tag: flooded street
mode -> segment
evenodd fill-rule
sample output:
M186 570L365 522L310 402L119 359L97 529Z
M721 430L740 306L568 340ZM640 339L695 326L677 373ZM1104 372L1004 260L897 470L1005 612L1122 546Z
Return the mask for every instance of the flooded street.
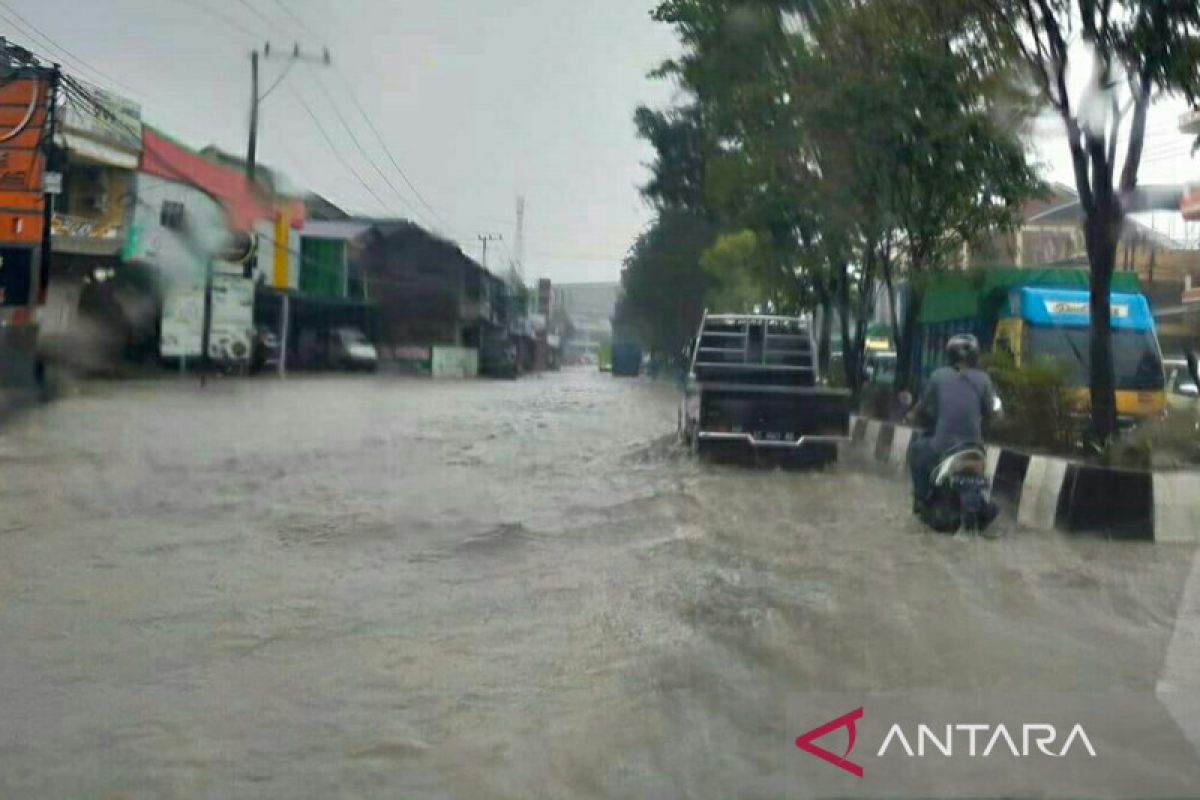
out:
M903 483L843 466L820 474L696 464L674 442L677 396L673 386L570 370L513 382L438 382L389 376L219 382L205 390L172 381L98 385L20 416L0 433L0 793L4 797L547 797L777 797L885 792L888 785L856 780L795 749L794 737L842 712L841 698L934 691L957 697L1050 693L1144 703L1148 731L1165 722L1153 699L1193 551L1186 547L1122 544L1015 530L996 541L929 534L909 515ZM1140 786L1142 760L1122 762L1116 793ZM1179 735L1164 728L1155 745L1194 758ZM1193 772L1163 777L1183 797Z

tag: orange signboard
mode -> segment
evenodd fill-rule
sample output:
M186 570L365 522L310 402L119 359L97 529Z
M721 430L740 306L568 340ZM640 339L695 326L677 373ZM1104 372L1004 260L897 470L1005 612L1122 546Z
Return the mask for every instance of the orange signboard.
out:
M44 169L43 130L46 123L49 82L47 76L18 77L0 86L0 243L38 245L42 238L43 208L42 174Z

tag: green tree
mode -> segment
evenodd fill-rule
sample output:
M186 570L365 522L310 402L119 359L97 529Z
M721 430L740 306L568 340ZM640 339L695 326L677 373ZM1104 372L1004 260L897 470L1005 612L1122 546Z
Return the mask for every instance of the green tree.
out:
M911 381L910 357L922 286L927 276L957 262L964 243L974 242L1016 224L1014 212L1022 200L1041 191L1041 184L1026 157L1010 112L1022 110L1021 97L1004 76L1012 60L988 39L982 20L959 3L923 3L917 0L872 0L833 18L806 68L800 72L802 105L813 115L807 127L817 131L838 188L837 203L854 215L864 280L881 276L890 288L899 267L909 279L909 311L899 331L897 389Z
M917 0L663 0L652 15L675 29L682 52L656 71L680 87L684 103L669 112L639 111L639 129L657 149L647 193L661 208L676 202L705 217L725 233L753 232L755 257L736 259L738 286L754 284L779 308L821 307L823 364L827 364L829 320L839 317L849 386L857 391L865 332L880 277L890 286L902 273L913 279L947 265L970 242L1012 223L1012 209L1039 187L1014 129L997 121L996 109L1009 88L999 77L1009 62L983 26L991 17L972 12L966 0L948 0L931 8ZM911 327L899 342L902 356L908 356ZM740 238L721 243L721 253L740 242ZM734 263L724 257L723 271Z
M770 272L764 263L772 257L753 230L745 229L719 235L702 255L700 265L711 281L706 300L708 307L722 311L745 313L758 311L779 310L774 293L764 284L764 276Z
M684 349L696 331L705 307L705 297L711 281L700 265L702 256L713 240L714 229L706 219L681 208L666 208L661 211L648 229L638 237L626 259L621 278L621 290L614 318L614 330L634 338L651 353L669 363L678 361Z
M977 0L979 7L993 16L998 36L1021 54L1042 96L1061 118L1071 156L1076 186L1083 212L1086 249L1090 267L1090 305L1091 331L1090 388L1092 433L1099 442L1105 442L1116 429L1115 381L1112 361L1110 292L1123 218L1135 203L1138 174L1142 158L1148 109L1156 97L1176 92L1193 101L1200 89L1200 5L1193 0ZM1090 87L1077 99L1067 89L1070 74L1091 73ZM1087 52L1071 44L1077 35L1088 45Z

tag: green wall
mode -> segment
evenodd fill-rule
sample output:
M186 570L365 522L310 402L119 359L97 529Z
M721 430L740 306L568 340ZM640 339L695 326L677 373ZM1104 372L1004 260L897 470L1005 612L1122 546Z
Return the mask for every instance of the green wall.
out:
M333 239L301 238L301 252L302 260L300 272L299 288L301 292L311 295L330 298L344 298L346 261L345 252L346 246L344 241Z

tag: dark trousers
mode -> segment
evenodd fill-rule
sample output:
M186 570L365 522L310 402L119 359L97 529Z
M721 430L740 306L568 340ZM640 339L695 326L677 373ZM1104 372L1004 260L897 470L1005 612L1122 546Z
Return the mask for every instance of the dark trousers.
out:
M938 452L933 448L931 437L918 433L914 433L907 451L907 455L911 476L914 498L923 501L927 499L932 489L931 482L931 473L938 463Z

